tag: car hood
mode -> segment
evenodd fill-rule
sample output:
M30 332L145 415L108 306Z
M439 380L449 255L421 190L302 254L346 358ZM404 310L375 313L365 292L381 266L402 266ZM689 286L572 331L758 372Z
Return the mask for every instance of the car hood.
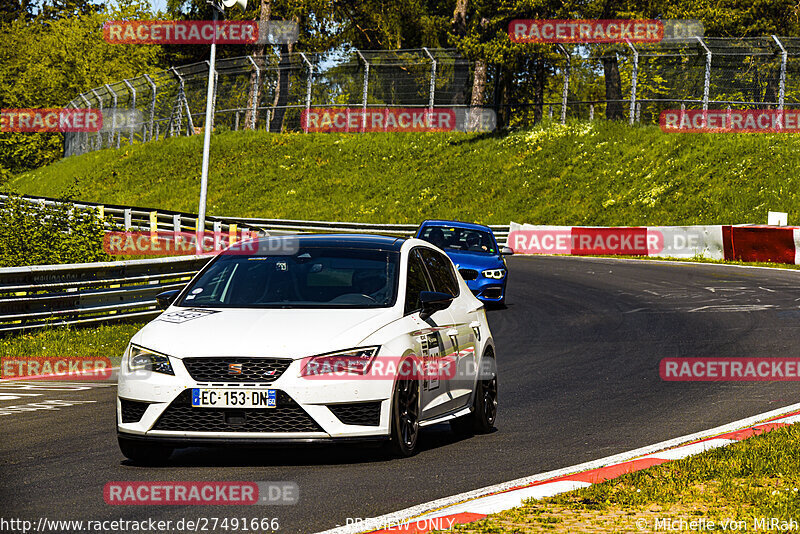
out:
M471 252L446 250L445 252L452 261L461 268L474 268L478 270L505 268L503 261L499 256Z
M262 356L299 358L322 353L359 346L365 338L396 318L393 309L203 309L193 314L191 308L171 308L148 324L133 337L132 342L142 346L174 357L251 356ZM176 320L181 322L170 322L164 319ZM181 312L181 316L175 316L175 312Z

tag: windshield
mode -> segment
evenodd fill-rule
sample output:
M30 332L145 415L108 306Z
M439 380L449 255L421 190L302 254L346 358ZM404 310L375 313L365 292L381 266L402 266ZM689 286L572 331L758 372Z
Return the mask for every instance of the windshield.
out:
M205 307L286 308L358 308L387 307L395 304L399 253L386 251L338 248L301 248L294 255L260 255L222 254L189 288L178 306Z
M492 254L497 254L495 242L492 235L488 232L477 230L443 226L426 226L422 231L420 238L427 241L443 250L453 250Z

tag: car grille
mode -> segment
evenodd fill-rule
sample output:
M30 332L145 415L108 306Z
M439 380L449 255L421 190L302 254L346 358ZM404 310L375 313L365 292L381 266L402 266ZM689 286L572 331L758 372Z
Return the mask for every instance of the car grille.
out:
M210 358L184 358L183 363L192 378L199 382L272 382L278 379L291 364L292 360L284 358L265 358L251 357L247 358L227 357L214 357ZM232 374L230 364L240 364L241 374Z
M369 402L343 404L336 404L327 406L342 423L350 425L378 426L380 423L380 413L381 401Z
M149 404L146 402L135 401L123 399L120 399L121 409L121 415L122 423L134 423L140 421Z
M474 280L478 278L479 273L477 270L469 269L459 269L459 272L464 280Z
M195 408L191 406L191 389L186 389L175 399L158 419L151 430L206 432L323 432L322 428L289 395L282 391L277 392L277 408L262 409L258 408L236 409Z

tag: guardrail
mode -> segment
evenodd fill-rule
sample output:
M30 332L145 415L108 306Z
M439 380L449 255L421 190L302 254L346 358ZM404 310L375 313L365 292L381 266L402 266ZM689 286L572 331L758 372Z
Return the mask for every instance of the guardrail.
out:
M214 232L237 233L244 229L274 235L289 233L365 233L409 237L417 231L418 224L388 224L275 219L221 216L210 216L206 217L205 230ZM197 229L197 214L140 207L102 204L82 201L70 203L79 208L95 208L101 215L110 216L119 228L125 230L193 232ZM505 243L509 230L509 225L489 225L499 242ZM22 198L32 203L47 204L51 205L61 202L56 198L22 195ZM7 195L0 195L0 208L4 203Z
M210 260L211 256L188 256L184 257L57 265L47 265L0 268L0 333L27 331L54 325L76 325L128 319L153 317L162 312L156 305L155 296L160 292L183 287L200 268Z
M209 255L168 258L75 264L0 268L0 334L32 330L55 325L74 325L153 317L161 312L156 306L155 295L163 291L181 288L210 259ZM407 237L415 233L418 225L293 220L208 216L205 230L228 233L240 237L243 230L273 235L304 233L367 233ZM86 202L71 202L75 207L97 209L99 215L108 216L113 220L112 226L127 230L196 232L197 216L189 213ZM62 202L50 197L26 196L21 197L32 204L54 204ZM507 242L509 225L490 226L500 243ZM0 208L5 204L6 195L0 195Z

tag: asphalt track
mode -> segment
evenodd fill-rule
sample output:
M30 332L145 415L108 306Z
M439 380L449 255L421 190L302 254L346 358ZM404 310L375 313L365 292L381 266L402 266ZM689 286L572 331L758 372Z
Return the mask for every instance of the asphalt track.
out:
M800 355L800 271L751 269L718 266L568 257L511 257L508 308L489 312L497 347L500 385L500 404L496 433L457 441L443 424L422 434L420 454L407 460L387 460L368 447L336 447L245 450L185 449L175 454L169 467L147 468L129 465L118 451L114 429L114 385L69 391L19 389L21 385L0 384L0 408L48 400L96 402L0 416L0 517L28 519L195 519L201 517L280 518L280 532L311 533L343 524L351 517L371 517L479 487L595 459L709 428L800 401L800 388L793 382L678 383L661 381L657 365L663 357L783 357ZM208 507L194 506L109 506L102 501L105 483L122 480L296 481L300 487L300 504L293 506ZM19 397L20 392L39 397Z

